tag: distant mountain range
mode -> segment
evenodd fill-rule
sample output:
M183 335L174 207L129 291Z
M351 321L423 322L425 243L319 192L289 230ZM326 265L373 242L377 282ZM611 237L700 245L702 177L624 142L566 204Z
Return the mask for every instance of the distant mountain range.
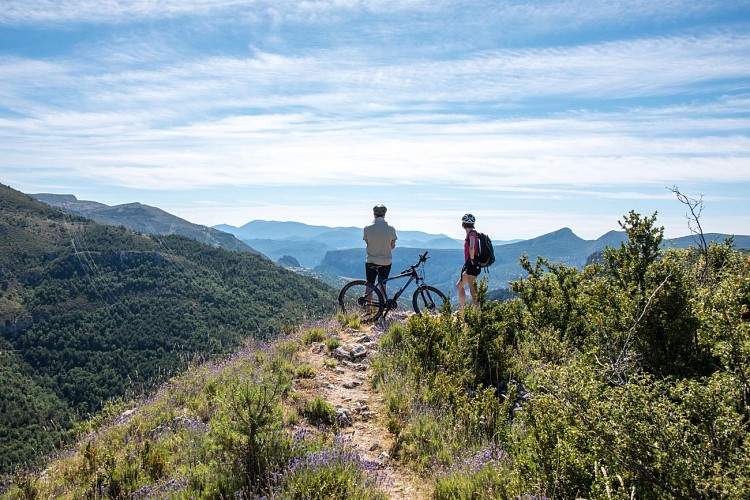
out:
M297 261L306 270L305 274L313 275L334 286L338 282L337 277L358 277L363 274L364 246L361 227L333 227L292 222L255 220L238 227L224 224L208 227L191 223L157 208L137 203L109 206L96 202L78 200L74 195L36 194L31 196L46 203L74 214L86 216L99 223L120 226L148 234L179 234L215 246L242 252L258 252L273 260L285 263ZM525 252L532 260L541 255L551 261L582 268L589 257L609 246L618 246L626 237L624 231L611 231L594 240L585 240L575 235L570 228L561 229L529 240L493 240L497 259L487 275L491 288L505 288L509 280L517 279L522 272L518 264L519 259ZM463 241L439 234L397 229L399 239L394 255L394 269L406 268L415 261L419 254L429 249L431 259L427 267L432 276L431 282L451 293L463 260ZM750 249L750 236L705 233L706 240L721 242L731 236L736 247ZM665 241L666 246L684 248L697 243L692 235Z
M49 205L63 210L69 213L86 217L100 224L119 226L146 234L178 235L187 237L214 247L219 247L230 250L258 254L258 251L227 232L189 222L158 208L140 203L133 203L111 206L94 201L78 200L75 195L61 194L38 193L30 196Z
M287 256L295 257L302 266L310 269L320 264L328 251L363 247L363 227L333 227L309 225L297 222L285 222L254 220L240 227L225 225L218 225L213 227L231 234L274 260ZM399 247L431 248L438 249L461 249L464 242L449 237L443 234L432 234L419 231L402 231L397 229Z
M625 231L611 231L595 240L585 240L575 235L570 228L562 229L531 239L503 245L495 245L496 262L480 277L487 277L489 289L506 288L509 280L515 280L524 273L518 261L525 252L533 262L539 255L553 262L582 268L592 254L603 251L607 247L617 247L627 239ZM429 260L425 267L429 284L433 284L448 294L452 294L463 262L463 250L429 249ZM360 277L364 274L363 264L365 257L364 248L328 252L320 265L315 267L317 272L341 276ZM394 252L393 271L408 268L426 248L406 248L396 247ZM666 241L666 247L686 248L696 243L691 235ZM735 247L750 249L750 236L733 236ZM709 233L704 235L709 241L722 242L731 235Z

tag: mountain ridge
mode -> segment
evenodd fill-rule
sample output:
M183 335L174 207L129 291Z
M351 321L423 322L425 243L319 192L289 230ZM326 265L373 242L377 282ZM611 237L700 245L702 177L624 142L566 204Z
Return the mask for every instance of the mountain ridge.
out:
M70 194L42 194L30 195L75 214L90 217L101 223L124 226L147 234L180 234L212 245L239 251L257 252L273 260L292 256L304 268L315 271L334 270L330 264L335 257L346 254L348 250L363 251L362 227L311 225L294 221L253 220L237 227L225 223L209 227L188 222L158 208L136 202L112 206L93 201L83 201ZM500 276L500 280L489 279L494 286L516 277L517 261L524 252L532 258L542 256L567 265L582 266L591 255L601 251L608 246L617 246L626 239L624 231L612 230L593 240L586 240L576 235L571 228L565 227L527 240L493 240L496 252L504 256L492 269ZM460 260L463 241L445 235L408 230L397 230L399 238L397 248L405 249L432 250L435 256L443 254L442 250L452 250L460 257L451 259L454 263ZM666 244L680 248L696 244L694 234L666 240ZM734 235L735 245L741 248L750 248L750 236ZM715 233L705 233L707 240L720 242L733 235ZM440 266L457 267L445 260ZM350 266L344 265L348 276L352 270ZM507 266L503 267L503 260L512 260ZM452 279L444 278L445 286Z
M138 202L133 202L111 206L99 202L86 200L78 200L76 196L68 194L59 195L48 193L37 193L30 196L49 205L77 215L87 217L101 224L116 226L123 226L129 229L146 234L159 234L166 235L175 234L193 239L209 245L235 251L259 254L260 252L228 233L210 227L192 223L156 207Z
M539 256L553 262L582 269L592 255L602 251L607 247L619 247L620 243L626 241L627 237L625 231L611 231L594 240L585 240L575 235L570 228L562 228L528 240L494 247L496 260L494 264L480 275L480 279L486 277L491 290L507 288L509 281L514 280L525 274L519 264L519 260L525 253L532 262ZM393 253L393 270L405 269L415 262L420 253L429 250L429 259L425 268L430 279L428 283L441 289L444 293L449 294L454 291L454 285L458 279L463 261L463 250L440 250L405 248L397 246ZM340 276L357 277L364 275L365 248L329 251L314 270L323 273ZM695 244L692 236L686 236L665 241L666 247L685 248ZM735 246L750 249L750 236L735 236ZM715 233L704 234L708 241L721 242L730 235Z
M0 405L0 428L0 473L22 463L31 463L67 439L73 423L111 399L136 395L147 391L196 360L211 360L255 337L274 337L298 319L319 317L336 309L335 291L320 281L288 270L255 253L227 250L178 235L148 235L117 226L99 224L88 218L58 209L4 185L0 187Z

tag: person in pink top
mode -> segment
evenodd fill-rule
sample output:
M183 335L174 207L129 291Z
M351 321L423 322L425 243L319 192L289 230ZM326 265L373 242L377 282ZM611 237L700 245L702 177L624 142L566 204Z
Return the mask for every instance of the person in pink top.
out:
M466 236L464 244L464 254L465 262L462 268L460 278L456 285L458 291L459 303L458 312L462 311L465 307L466 297L465 287L468 286L472 300L472 306L477 308L477 293L476 284L477 278L481 271L480 267L475 260L479 252L479 247L478 234L474 227L475 223L475 218L472 214L468 213L462 217L462 226L466 232Z

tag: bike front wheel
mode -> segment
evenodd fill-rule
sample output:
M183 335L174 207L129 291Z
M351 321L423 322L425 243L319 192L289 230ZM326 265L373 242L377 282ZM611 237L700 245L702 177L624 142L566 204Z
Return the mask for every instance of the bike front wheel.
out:
M424 285L417 288L413 295L413 305L414 311L418 314L423 314L434 315L439 313L443 304L448 298L438 289L432 286Z
M377 320L382 313L385 305L385 300L382 292L378 287L368 283L364 280L354 280L345 285L340 292L338 300L343 314L356 317L363 322L368 322Z

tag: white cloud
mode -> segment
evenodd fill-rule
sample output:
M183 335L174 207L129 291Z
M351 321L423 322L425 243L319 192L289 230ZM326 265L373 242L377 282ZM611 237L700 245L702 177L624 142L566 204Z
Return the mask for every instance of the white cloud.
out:
M524 203L580 197L614 203L664 202L663 186L725 183L742 186L750 181L750 88L750 38L740 21L711 29L680 21L742 11L744 2L558 1L554 2L383 0L164 0L74 1L8 0L0 11L0 26L33 26L31 37L71 33L82 36L63 49L35 58L17 55L0 57L0 172L22 180L21 169L51 185L75 182L126 189L177 190L229 186L335 187L342 192L359 185L382 189L427 185L436 190L462 188ZM556 228L565 216L584 225L586 216L557 209L553 221L543 221L544 215L511 208L495 217L498 226L519 218ZM434 215L450 224L453 208ZM359 201L336 202L350 209ZM94 25L97 36L82 34ZM618 39L617 29L633 30ZM305 211L286 207L294 217ZM270 204L269 213L285 206Z
M303 109L329 120L338 116L358 117L436 112L462 106L466 113L494 115L504 108L515 113L545 113L535 103L547 99L572 99L571 106L596 106L596 99L650 97L676 93L688 96L706 83L732 78L747 80L750 74L750 37L711 36L697 40L663 39L631 41L565 49L494 51L462 60L381 64L372 65L365 54L354 51L323 51L302 58L258 52L254 58L214 57L172 62L152 68L99 66L101 59L94 59L89 67L73 63L10 59L0 60L4 76L0 84L0 106L43 119L43 113L57 113L60 105L86 112L101 113L100 108L139 115L138 120L149 117L154 125L189 121L217 113L224 115L242 114L246 108L274 114L285 109ZM690 127L691 117L683 113L679 120L666 125ZM724 112L747 100L746 96L724 103ZM719 55L716 50L720 45L727 50ZM43 108L45 101L51 103L49 112ZM105 60L116 56L108 50ZM700 110L692 104L689 111ZM726 119L723 126L733 126Z
M655 2L644 0L564 0L539 3L527 2L476 0L458 3L451 0L207 0L118 0L110 3L94 0L5 0L0 15L0 24L83 22L112 23L175 17L219 15L234 17L253 16L269 17L278 21L289 20L329 23L332 16L349 14L396 15L412 12L437 16L441 13L457 15L468 11L474 15L480 14L495 24L499 22L511 27L524 20L526 29L541 25L548 30L564 25L569 28L593 23L610 22L627 25L641 21L667 20L672 21L716 12L740 10L747 6L740 0L728 0L709 2L695 2L687 0L674 0Z
M438 127L432 135L427 125L420 124L416 133L401 127L402 138L395 138L385 125L382 129L367 128L365 123L358 123L350 130L331 132L294 124L296 117L261 117L247 120L233 119L220 123L162 131L143 130L132 133L122 129L116 135L68 137L61 143L59 136L35 139L36 158L25 157L22 146L16 149L6 148L6 162L32 166L42 160L46 168L62 165L81 172L86 177L110 184L153 189L230 185L292 185L369 184L386 180L391 184L421 183L425 178L436 184L493 188L536 185L607 186L637 182L666 185L690 181L749 182L748 155L750 145L745 138L744 154L729 157L721 151L737 148L737 139L693 139L694 144L684 145L681 140L579 135L572 142L567 120L562 122L557 133L549 129L540 137L482 134L445 135ZM290 124L288 133L283 127Z

